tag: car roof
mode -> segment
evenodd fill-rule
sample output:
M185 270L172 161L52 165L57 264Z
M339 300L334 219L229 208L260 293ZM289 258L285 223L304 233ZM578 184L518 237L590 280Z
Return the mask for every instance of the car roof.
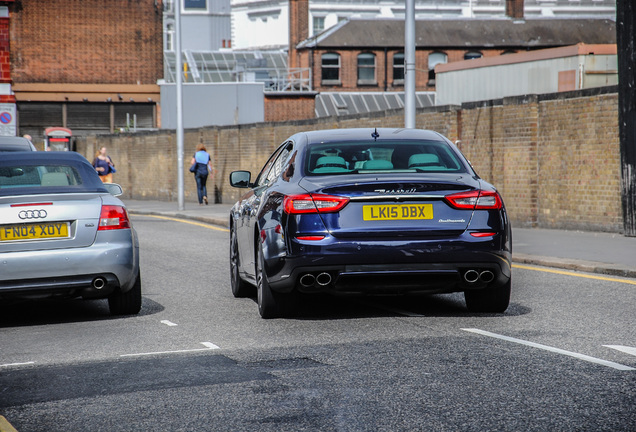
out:
M0 136L0 151L8 151L12 152L19 151L36 151L35 146L28 139L23 137L5 136Z
M29 164L41 164L65 162L86 163L91 164L85 157L78 153L70 151L64 152L36 152L22 151L20 152L10 152L3 154L0 160L0 164L19 162Z
M336 141L363 141L367 142L375 137L371 134L378 133L376 141L413 140L426 140L443 141L442 135L434 131L419 129L374 128L373 126L366 128L334 129L310 131L299 133L305 136L309 144Z

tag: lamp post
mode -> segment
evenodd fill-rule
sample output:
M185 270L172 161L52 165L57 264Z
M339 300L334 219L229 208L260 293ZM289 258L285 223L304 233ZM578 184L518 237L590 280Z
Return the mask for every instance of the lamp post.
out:
M415 13L414 0L406 0L405 7L405 97L405 128L415 128L415 86L416 82L415 77Z
M182 78L183 76L181 36L181 0L174 1L175 13L175 39L176 61L176 107L177 125L176 130L177 152L177 172L178 206L178 210L185 210L184 193L184 141L183 118Z

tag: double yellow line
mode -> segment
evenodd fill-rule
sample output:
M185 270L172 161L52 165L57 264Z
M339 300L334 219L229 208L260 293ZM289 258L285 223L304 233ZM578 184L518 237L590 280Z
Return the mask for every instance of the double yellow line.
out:
M517 264L513 264L512 267L522 269L556 274L577 277L589 279L605 281L623 283L625 284L636 285L636 281L622 278L618 278L585 274L570 271L566 271L540 267L529 266Z
M229 232L229 229L208 224L201 222L193 221L189 220L163 216L157 215L137 214L136 216L148 217L179 222L193 225L198 226L209 229L214 230L225 232Z

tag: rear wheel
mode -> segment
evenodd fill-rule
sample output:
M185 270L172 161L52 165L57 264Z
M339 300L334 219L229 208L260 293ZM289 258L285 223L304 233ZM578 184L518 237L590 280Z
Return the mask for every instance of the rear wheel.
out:
M109 308L111 315L133 315L139 313L142 304L141 281L140 273L138 272L135 283L131 289L124 293L120 292L119 290L109 296L108 299Z
M249 297L254 294L254 287L246 282L240 277L239 271L240 255L239 257L237 234L234 228L231 230L230 247L230 269L231 287L234 297L238 298Z
M295 293L279 293L271 290L264 267L264 257L261 249L259 246L256 269L257 291L257 300L259 313L263 319L284 317L289 315L295 305Z
M511 289L511 279L509 279L507 283L501 286L494 288L490 288L475 290L465 291L464 294L467 307L470 312L495 313L503 313L509 305Z

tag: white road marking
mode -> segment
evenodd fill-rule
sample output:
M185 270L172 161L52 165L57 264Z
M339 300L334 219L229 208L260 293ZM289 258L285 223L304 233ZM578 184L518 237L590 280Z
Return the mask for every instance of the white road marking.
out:
M218 346L210 342L201 342L201 344L209 348L210 349L221 349Z
M464 328L461 330L503 340L528 346L541 349L552 352L573 357L578 359L624 371L631 371L636 369L634 368L617 363L600 359L582 354L532 342L493 333L478 329L472 328Z
M0 367L8 367L21 366L35 364L35 362L34 361L30 361L28 362L14 363L4 364L0 364Z
M120 357L128 357L145 356L162 355L166 354L187 353L198 352L214 350L221 348L209 342L201 342L206 348L179 350L164 351L150 352L141 353L125 354L120 355Z
M177 326L177 324L172 322L168 320L163 320L159 322L161 322L161 323L166 325L169 326Z
M625 346L619 345L602 345L605 347L611 348L628 354L636 356L636 348L634 347Z

